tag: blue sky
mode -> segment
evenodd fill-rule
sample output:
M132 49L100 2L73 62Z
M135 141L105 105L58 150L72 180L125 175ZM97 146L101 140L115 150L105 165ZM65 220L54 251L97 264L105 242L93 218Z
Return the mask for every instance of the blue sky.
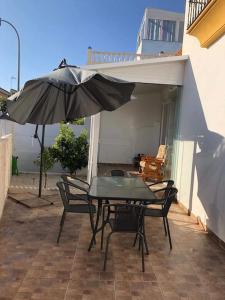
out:
M46 73L57 67L62 58L66 58L69 64L81 65L86 63L87 51L88 46L92 46L93 49L101 51L128 51L135 52L136 46L136 39L142 17L146 7L159 8L180 12L184 12L184 0L63 0L0 0L0 17L13 23L19 32L21 40L21 86L28 79L34 78ZM10 77L17 77L17 41L15 33L7 24L3 24L0 28L0 87L7 89L16 88L17 84L16 80Z

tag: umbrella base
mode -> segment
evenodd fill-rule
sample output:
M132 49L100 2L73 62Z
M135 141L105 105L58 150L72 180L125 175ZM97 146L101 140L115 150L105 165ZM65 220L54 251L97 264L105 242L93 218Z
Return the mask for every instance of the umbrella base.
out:
M54 205L54 200L56 199L56 195L44 195L40 197L37 196L37 195L30 192L23 192L21 193L9 193L8 196L11 200L15 201L15 202L25 206L28 208L37 208L45 206Z

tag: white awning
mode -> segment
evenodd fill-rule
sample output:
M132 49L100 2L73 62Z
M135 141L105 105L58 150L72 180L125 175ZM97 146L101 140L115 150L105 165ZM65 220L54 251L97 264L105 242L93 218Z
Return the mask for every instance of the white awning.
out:
M165 57L146 59L138 61L127 62L113 63L102 64L88 65L83 67L89 69L97 70L105 74L129 81L144 83L166 84L173 85L183 85L183 78L185 63L188 59L187 55L183 56L179 56Z

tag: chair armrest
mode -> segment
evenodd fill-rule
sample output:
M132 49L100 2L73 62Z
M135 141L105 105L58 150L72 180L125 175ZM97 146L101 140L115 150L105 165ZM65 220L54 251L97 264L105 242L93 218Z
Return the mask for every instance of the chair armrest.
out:
M88 193L88 189L85 188L78 185L74 183L69 180L67 182L63 182L71 186L72 187L74 187L87 193Z
M76 196L77 201L78 200L85 201L87 203L89 203L89 200L81 194L77 194L73 193L70 191L70 194ZM68 182L63 182L65 186L66 185L70 187L74 187L79 189L81 188L72 183Z
M165 183L172 182L172 180L159 180L161 181L157 181L153 183L149 184L145 183L150 187L156 185Z
M83 183L84 184L86 184L89 188L90 186L91 185L87 182L73 175L70 176L70 177Z

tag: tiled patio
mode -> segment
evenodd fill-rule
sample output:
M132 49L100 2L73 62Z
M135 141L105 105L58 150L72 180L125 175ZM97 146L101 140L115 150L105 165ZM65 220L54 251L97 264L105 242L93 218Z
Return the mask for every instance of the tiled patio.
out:
M67 217L61 239L60 244L56 245L56 240L62 208L60 198L56 195L54 201L56 205L32 209L27 208L10 200L6 204L3 217L0 224L0 300L10 300L34 299L45 300L74 300L78 299L87 300L114 299L118 300L167 299L198 299L225 299L225 252L216 245L193 219L187 216L178 205L174 204L169 215L174 250L170 251L168 241L165 237L161 220L152 219L147 221L147 232L150 248L150 255L146 257L146 273L141 273L141 258L137 249L132 248L133 236L116 234L112 237L110 248L107 272L102 272L103 254L99 248L99 236L97 241L97 245L89 254L87 250L90 239L89 220L87 216L71 214Z

